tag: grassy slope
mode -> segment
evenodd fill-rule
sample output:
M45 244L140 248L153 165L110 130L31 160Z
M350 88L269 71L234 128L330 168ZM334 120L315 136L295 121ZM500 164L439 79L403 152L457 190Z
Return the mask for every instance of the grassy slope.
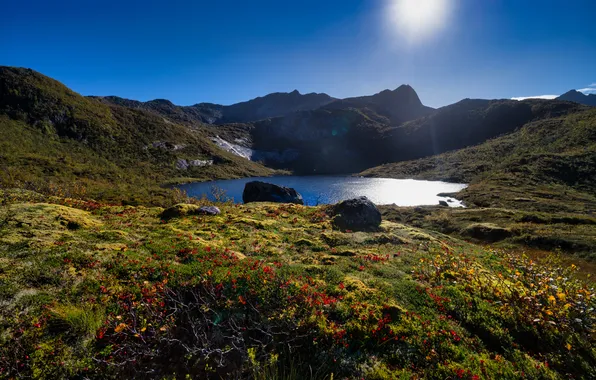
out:
M596 228L593 223L577 222L583 220L593 220L596 209L596 178L596 110L592 109L562 117L531 122L515 132L496 138L475 146L413 161L392 163L369 169L360 174L367 176L444 180L471 183L468 188L457 194L458 198L463 199L468 205L482 208L468 211L435 209L429 213L420 213L414 217L408 209L385 208L386 217L400 221L405 216L419 220L419 225L460 236L470 224L480 222L492 223L511 230L512 234L504 243L520 243L542 249L561 249L593 258L596 247ZM505 219L496 215L509 214Z
M79 186L86 188L87 196L110 200L120 200L163 203L167 201L169 191L159 188L160 184L182 177L200 180L268 175L274 171L219 149L201 133L192 131L183 126L168 122L155 114L114 105L108 106L96 100L80 96L56 81L30 70L2 67L0 71L0 157L2 163L1 182L3 186L27 186L40 190L47 190L51 183L70 192L81 192L72 188L75 177ZM215 164L208 167L194 167L186 171L176 170L175 163L179 159L213 159ZM185 147L177 150L155 148L151 145L157 141Z
M187 374L195 378L247 377L260 378L358 378L379 379L408 378L568 378L589 378L595 376L594 313L586 311L595 306L593 283L575 280L575 267L563 267L559 262L534 262L516 253L478 246L444 235L385 220L378 233L343 233L331 230L324 208L269 204L234 205L221 203L222 215L214 217L188 216L164 222L159 219L160 208L108 206L23 192L4 192L0 220L0 376L67 377L126 377L179 378Z
M362 174L366 176L388 175L395 178L414 177L424 179L438 179L465 182L476 181L495 172L516 173L523 173L539 180L554 179L572 186L580 185L587 189L594 188L596 184L593 177L589 176L594 153L596 149L596 109L585 111L558 118L535 121L527 124L519 130L474 146L412 161L391 163L366 170Z

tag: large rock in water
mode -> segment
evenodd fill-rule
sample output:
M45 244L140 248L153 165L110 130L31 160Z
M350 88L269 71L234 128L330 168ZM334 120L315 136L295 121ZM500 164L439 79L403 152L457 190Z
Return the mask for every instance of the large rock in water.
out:
M367 197L364 196L344 201L332 206L331 213L335 216L333 220L334 225L341 230L362 231L372 231L377 230L382 220L381 213L374 204Z
M256 202L270 202L285 203L304 204L302 197L295 189L263 182L259 181L254 181L246 183L243 193L243 203Z

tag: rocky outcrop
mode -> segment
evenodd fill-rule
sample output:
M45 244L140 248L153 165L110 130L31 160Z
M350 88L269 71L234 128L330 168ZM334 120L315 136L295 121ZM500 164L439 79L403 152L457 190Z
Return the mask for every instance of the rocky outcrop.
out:
M217 215L221 214L221 212L219 208L215 206L203 206L199 208L197 212L200 214L207 215Z
M176 162L176 168L180 170L186 170L190 167L198 167L209 166L213 165L214 161L212 160L194 160L178 159Z
M177 204L163 211L160 216L164 220L168 220L174 218L192 215L217 215L221 213L220 209L215 206L202 206L191 204L184 204L180 203L182 204Z
M165 141L155 141L157 142L153 142L151 146L154 148L171 151L174 151L182 149L186 147L188 145L184 144L175 144Z
M254 181L246 183L243 193L243 203L256 202L270 202L285 203L304 204L302 197L295 189L263 182L259 181Z
M331 207L331 214L334 215L333 221L333 225L340 230L363 231L374 231L378 229L381 223L382 219L380 211L377 208L368 198L363 196L358 198L347 200L339 203Z

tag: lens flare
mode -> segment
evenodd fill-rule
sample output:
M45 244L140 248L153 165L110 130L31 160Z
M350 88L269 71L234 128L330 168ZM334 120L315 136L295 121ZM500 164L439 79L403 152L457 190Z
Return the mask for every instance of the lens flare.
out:
M437 34L446 27L452 13L455 0L388 0L386 12L387 12L387 20L392 30L396 31L402 38L411 43L415 43L429 39Z

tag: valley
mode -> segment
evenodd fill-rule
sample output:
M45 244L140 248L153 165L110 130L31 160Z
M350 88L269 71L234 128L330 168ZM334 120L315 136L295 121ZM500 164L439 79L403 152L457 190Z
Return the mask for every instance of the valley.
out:
M594 263L596 251L596 108L566 100L466 99L438 109L425 106L409 84L368 96L337 99L326 94L276 93L232 105L204 103L181 107L163 99L143 102L112 96L81 96L57 81L29 69L0 66L0 378L180 378L323 379L344 378L587 379L596 377ZM354 176L373 186L376 179L416 179L468 184L462 191L446 194L464 203L461 209L434 204L378 205L381 223L368 231L338 228L334 206L317 201L314 206L264 202L233 204L219 191L217 199L193 198L171 185L205 181L252 178L282 184L287 175L333 175Z

